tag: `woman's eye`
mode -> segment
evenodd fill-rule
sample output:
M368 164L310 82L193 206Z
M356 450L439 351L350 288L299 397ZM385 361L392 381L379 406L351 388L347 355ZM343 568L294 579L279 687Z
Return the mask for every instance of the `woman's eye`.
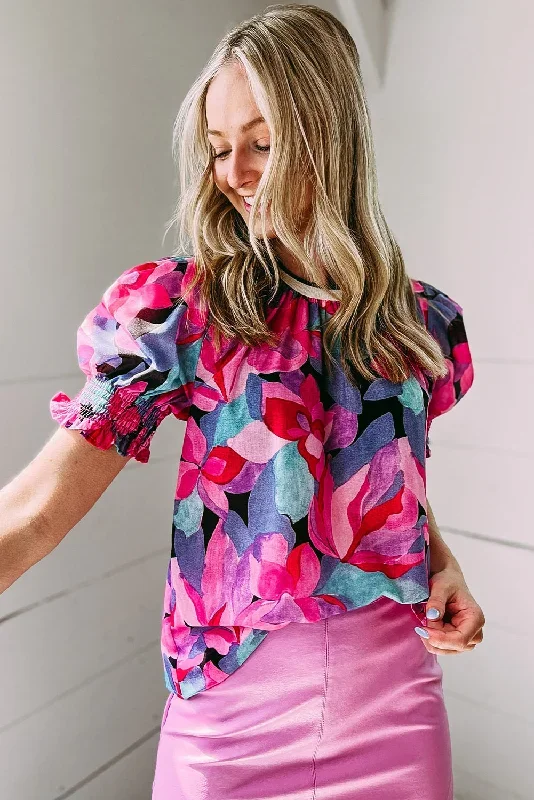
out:
M213 158L216 159L224 158L225 156L229 154L230 151L225 151L218 154L213 154ZM270 149L270 145L264 146L256 145L257 149L261 152L268 152Z

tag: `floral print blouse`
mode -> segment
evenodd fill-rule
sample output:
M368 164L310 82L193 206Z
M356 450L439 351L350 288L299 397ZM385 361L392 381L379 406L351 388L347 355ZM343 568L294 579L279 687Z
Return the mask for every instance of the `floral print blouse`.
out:
M76 429L93 445L147 463L152 435L169 413L186 423L173 509L172 544L164 591L161 639L165 683L169 690L185 700L227 679L261 643L269 632L293 622L310 623L369 604L382 595L408 605L422 619L422 605L429 595L429 550L425 462L430 453L428 434L431 421L454 406L473 384L473 368L460 305L429 283L411 279L421 319L442 348L449 370L447 376L434 380L422 372L398 384L382 378L353 387L338 364L328 377L322 347L322 329L339 304L336 290L327 292L280 267L280 287L267 306L267 324L283 336L277 349L265 345L253 347L223 337L221 350L215 350L211 328L199 307L197 286L186 304L181 295L194 273L194 258L165 258L131 267L118 277L82 322L77 332L77 356L86 383L73 399L59 391L50 400L51 417L64 427Z

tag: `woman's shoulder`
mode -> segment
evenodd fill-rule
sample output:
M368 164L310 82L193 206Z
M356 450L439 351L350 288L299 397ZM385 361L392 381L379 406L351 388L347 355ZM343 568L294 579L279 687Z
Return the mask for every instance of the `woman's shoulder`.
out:
M428 315L438 313L445 316L449 321L458 315L462 315L463 309L459 303L443 290L428 282L420 279L410 278L411 285L415 295L424 314L425 320L428 320Z
M439 344L444 356L448 370L447 374L436 379L433 384L432 395L428 410L429 420L452 408L465 394L472 385L474 376L474 368L467 335L463 308L456 300L442 290L425 281L410 279L427 329Z
M196 303L198 292L190 291L196 272L195 262L192 256L175 257L167 256L162 258L133 265L121 272L104 293L103 300L117 320L124 323L141 312L162 310L176 304L176 300L182 300L189 306Z

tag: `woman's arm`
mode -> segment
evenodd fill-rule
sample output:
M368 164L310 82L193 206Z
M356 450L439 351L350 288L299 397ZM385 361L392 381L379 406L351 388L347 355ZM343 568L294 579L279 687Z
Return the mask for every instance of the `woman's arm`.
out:
M428 621L425 628L415 627L416 632L420 635L427 650L438 655L453 654L473 649L483 638L484 614L468 588L462 571L457 560L442 538L433 513L427 498L427 514L429 526L430 561L430 574L429 578L430 594L426 604L426 614Z
M83 518L126 464L130 457L120 455L114 447L104 451L85 440L77 430L58 427L51 438L29 464L6 485L0 489L0 594L15 582L24 572L51 552L74 526Z

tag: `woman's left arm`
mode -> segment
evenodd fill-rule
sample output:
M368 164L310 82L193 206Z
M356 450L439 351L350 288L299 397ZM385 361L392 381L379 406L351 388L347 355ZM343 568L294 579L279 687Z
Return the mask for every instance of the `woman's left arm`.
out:
M427 650L438 655L451 654L472 650L483 638L484 614L469 590L458 562L441 536L433 512L427 501L427 512L429 528L430 554L430 596L426 602L427 625L425 629L419 628L415 630L428 633L428 638L422 636L422 640ZM435 610L440 613L438 617Z

